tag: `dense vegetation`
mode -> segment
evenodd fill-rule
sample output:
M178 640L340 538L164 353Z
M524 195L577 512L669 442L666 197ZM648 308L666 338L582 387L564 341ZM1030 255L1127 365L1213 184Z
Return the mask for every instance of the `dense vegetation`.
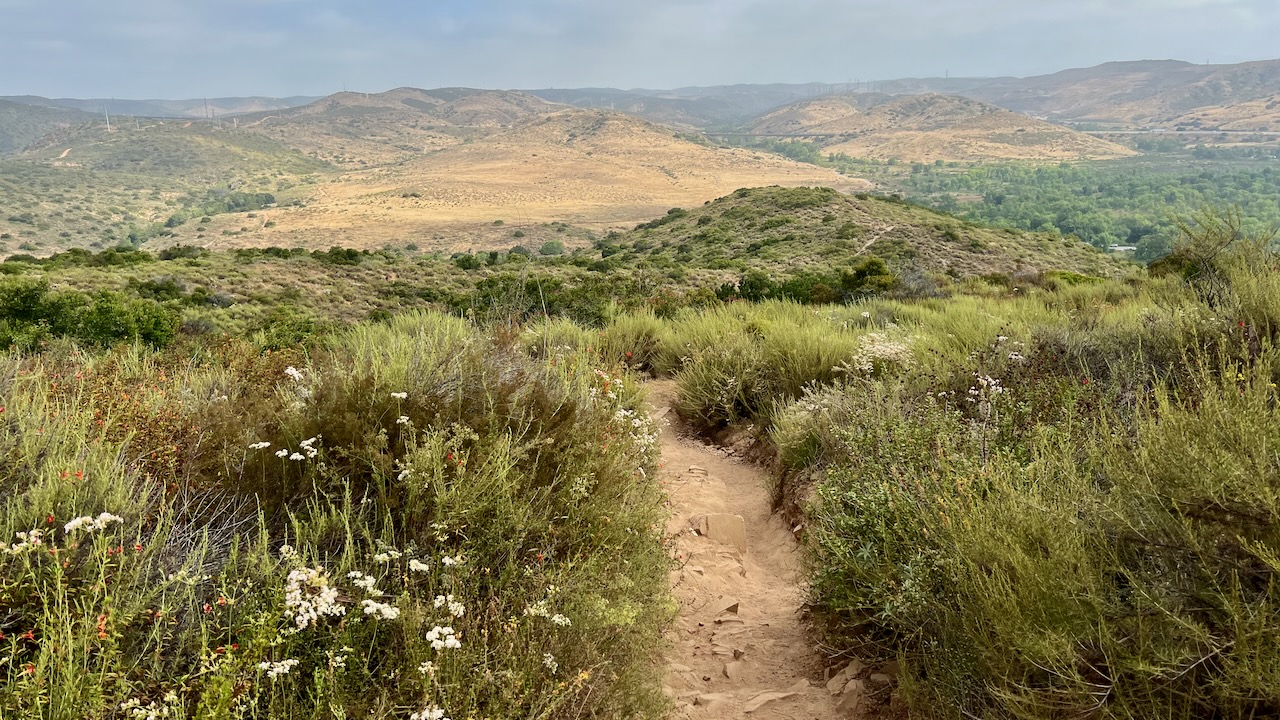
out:
M1121 160L1049 164L1013 163L963 164L955 162L915 163L856 158L841 154L826 154L812 142L766 138L738 139L743 143L797 160L828 167L878 182L885 191L984 225L1074 237L1100 249L1134 247L1134 259L1149 263L1167 254L1178 236L1177 219L1213 207L1235 207L1241 211L1244 230L1260 235L1280 226L1280 172L1273 166L1280 150L1272 146L1205 147L1186 148L1182 142L1167 137L1137 136L1133 142L1149 156Z
M150 717L226 718L655 716L662 707L652 673L659 626L668 612L664 598L667 561L659 541L662 508L653 478L655 433L637 404L637 387L578 352L534 360L461 321L437 315L408 315L386 326L365 326L339 334L310 354L263 351L262 338L157 354L127 347L101 356L62 347L32 359L7 358L0 373L4 489L0 530L0 715L25 718Z
M1280 515L1275 488L1280 476L1272 448L1280 438L1276 383L1280 380L1280 264L1266 237L1250 239L1229 215L1200 217L1156 279L1126 282L1066 282L1049 289L971 286L969 295L940 300L878 301L817 312L784 301L683 313L665 322L649 315L621 316L596 336L553 321L540 330L545 344L589 345L679 380L681 414L706 431L753 422L777 451L777 502L807 525L816 623L835 655L902 664L904 689L914 711L923 717L1264 717L1280 712L1276 616Z

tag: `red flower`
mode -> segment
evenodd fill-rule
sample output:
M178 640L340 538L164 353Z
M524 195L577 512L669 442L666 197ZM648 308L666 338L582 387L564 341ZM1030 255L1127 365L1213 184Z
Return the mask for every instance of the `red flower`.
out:
M22 640L34 640L34 632L31 630L27 630L21 637Z
M46 523L51 525L55 523L55 519L53 515L51 514L46 517Z
M1245 326L1245 322L1243 321L1239 321L1238 324L1239 327L1244 328Z
M143 546L139 543L135 543L134 547L134 551L138 553L142 552L143 548Z
M1088 385L1090 384L1090 380L1088 378L1084 378L1082 381L1083 386L1084 385Z
M212 607L209 603L205 603L202 607L204 614L208 614L212 612Z

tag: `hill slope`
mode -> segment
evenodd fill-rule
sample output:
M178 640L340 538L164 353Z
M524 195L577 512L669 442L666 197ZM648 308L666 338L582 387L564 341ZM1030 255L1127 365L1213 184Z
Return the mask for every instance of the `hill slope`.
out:
M618 112L565 109L520 125L388 166L343 175L339 181L323 186L306 208L272 211L275 229L272 245L332 243L368 247L398 240L439 246L431 239L447 228L453 248L510 246L513 228L492 229L496 219L520 227L560 221L595 228L634 224L679 205L699 204L743 186L766 184L807 185L836 185L849 189L865 189L868 183L843 177L831 170L791 161L768 153L712 147L646 121Z
M956 96L930 94L899 96L876 94L859 94L823 97L794 103L766 114L749 125L750 132L767 135L795 134L829 136L818 138L825 152L926 162L940 160L1039 159L1113 158L1134 154L1126 148L1065 128L987 104Z
M958 277L1043 270L1064 270L1102 276L1123 274L1130 266L1073 239L1058 239L1045 235L982 227L921 207L864 195L847 195L824 188L769 188L742 189L699 208L674 213L624 234L616 241L620 250L635 255L673 259L684 267L729 268L742 264L772 272L828 272L866 254L881 257L899 272L911 268Z
M1272 126L1280 94L1280 59L1228 65L1197 65L1173 59L1110 63L1026 78L962 79L929 78L885 82L886 91L895 93L952 92L1013 110L1063 121L1108 123L1126 126L1139 126L1188 123L1199 117L1206 129L1267 129Z
M101 118L90 114L64 108L42 107L0 100L0 156L14 153L41 139L49 133L101 120Z

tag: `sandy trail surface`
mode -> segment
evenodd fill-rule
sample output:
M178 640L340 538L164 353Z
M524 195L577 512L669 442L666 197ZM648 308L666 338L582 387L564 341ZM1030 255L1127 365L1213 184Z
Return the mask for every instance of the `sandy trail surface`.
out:
M797 544L782 520L772 513L764 471L684 434L672 408L676 398L674 382L660 381L649 384L649 397L655 417L661 417L662 478L670 497L672 513L666 529L681 567L672 573L672 590L681 607L671 633L665 689L677 705L676 718L748 718L764 720L808 720L864 717L859 693L840 693L848 678L832 680L834 692L828 690L829 671L802 621L801 610L804 595Z

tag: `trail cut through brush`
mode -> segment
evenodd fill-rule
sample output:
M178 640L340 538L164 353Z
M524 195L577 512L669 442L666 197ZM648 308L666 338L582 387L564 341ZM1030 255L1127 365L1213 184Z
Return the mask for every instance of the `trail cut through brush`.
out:
M763 470L684 434L673 411L675 384L668 380L649 384L649 400L662 427L661 446L662 480L669 493L672 513L666 529L679 566L672 574L672 590L680 606L671 634L665 689L677 705L677 718L751 718L761 720L804 720L885 717L891 681L885 674L872 674L857 660L829 661L814 645L801 615L804 595L798 545L783 520L772 512Z

